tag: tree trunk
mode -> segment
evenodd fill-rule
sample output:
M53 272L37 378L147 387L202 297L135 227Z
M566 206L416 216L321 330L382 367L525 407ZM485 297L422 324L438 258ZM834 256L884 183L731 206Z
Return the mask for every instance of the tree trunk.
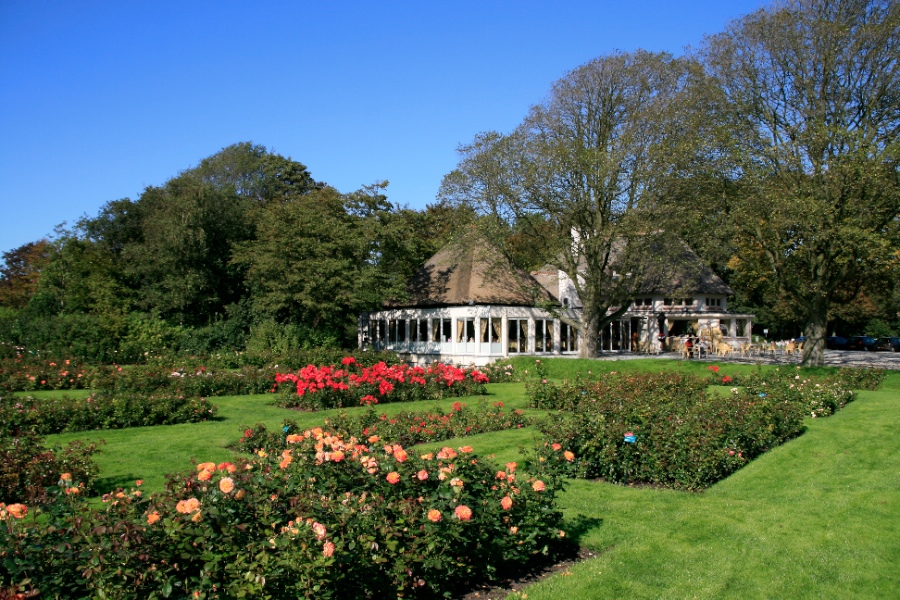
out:
M826 334L828 305L827 301L823 299L816 299L812 303L804 333L805 339L802 354L802 365L807 366L822 366L824 362L825 338Z
M580 358L598 358L600 353L600 337L601 315L589 302L584 302L583 310L581 320L583 338L580 353Z

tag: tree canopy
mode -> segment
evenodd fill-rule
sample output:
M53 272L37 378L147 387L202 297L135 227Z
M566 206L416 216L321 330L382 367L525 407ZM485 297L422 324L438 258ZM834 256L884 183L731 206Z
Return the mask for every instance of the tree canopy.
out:
M733 246L739 268L769 273L776 293L787 296L805 325L804 362L821 365L829 311L834 305L853 300L864 282L896 277L896 233L900 204L900 3L888 0L791 0L749 15L707 40L699 55L710 79L702 99L715 108L715 137L704 168L716 172L724 183L708 208L723 219L724 230L737 241Z
M661 249L673 244L655 224L660 200L668 193L670 176L690 153L680 146L688 141L676 134L686 128L692 113L684 103L685 91L698 72L694 63L664 53L617 53L588 62L553 84L548 100L533 107L520 126L512 134L483 133L459 150L461 158L457 169L446 177L440 190L443 197L469 205L508 224L546 250L544 258L564 270L575 287L583 306L581 325L584 335L583 354L594 357L598 352L599 333L606 324L623 314L649 274L663 268Z

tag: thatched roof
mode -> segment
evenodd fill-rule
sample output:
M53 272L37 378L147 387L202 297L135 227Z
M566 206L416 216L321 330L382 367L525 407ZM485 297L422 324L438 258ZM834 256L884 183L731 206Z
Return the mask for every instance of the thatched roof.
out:
M531 272L531 276L557 301L559 300L559 281L560 283L559 269L553 265L545 265L540 270Z
M734 291L685 243L668 245L660 257L648 269L639 293L644 295L718 294L733 295Z
M384 304L389 307L431 307L469 305L503 305L534 306L539 302L553 302L553 297L526 272L514 267L501 251L476 230L469 230L436 253L407 283L408 298L404 300L391 300Z

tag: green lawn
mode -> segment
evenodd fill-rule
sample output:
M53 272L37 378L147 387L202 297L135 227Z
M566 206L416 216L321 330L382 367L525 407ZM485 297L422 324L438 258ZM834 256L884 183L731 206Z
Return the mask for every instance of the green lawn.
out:
M900 598L900 397L900 372L891 375L880 391L859 393L857 400L829 419L809 419L807 433L769 453L702 494L630 488L576 480L561 499L568 521L579 526L581 544L599 553L597 557L572 567L570 576L555 576L527 590L529 600L616 598Z
M765 455L701 495L575 480L561 497L570 536L598 555L525 590L529 600L619 598L900 598L900 373L892 373L879 391L859 393L856 401L828 419L808 419L807 433ZM165 473L191 468L191 461L222 461L233 455L226 447L241 435L241 427L261 422L277 428L286 417L306 426L320 425L329 413L304 413L267 406L271 395L215 398L220 418L208 423L48 436L48 442L104 438L107 442L97 459L102 471L101 487L128 486L141 477L149 490L161 489ZM536 433L529 428L470 437L436 445L470 443L481 455L495 455L498 462L520 459L519 446L529 446ZM595 373L613 370L706 369L683 361L652 360L605 363L574 361L548 361L550 376L570 376L579 368L590 368ZM508 410L524 406L524 384L492 384L488 402L503 401ZM385 412L429 409L435 402L379 406ZM454 399L440 402L446 409ZM479 399L462 400L474 406Z

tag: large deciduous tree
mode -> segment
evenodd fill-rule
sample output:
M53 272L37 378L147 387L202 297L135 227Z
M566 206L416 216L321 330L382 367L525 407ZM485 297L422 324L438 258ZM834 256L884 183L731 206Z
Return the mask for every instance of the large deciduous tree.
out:
M742 18L706 41L700 55L713 84L703 101L713 107L719 127L716 149L708 155L717 162L725 187L712 209L726 220L741 261L771 275L779 290L791 299L805 323L804 363L822 365L828 310L862 282L890 273L897 254L893 235L900 210L900 4L894 0L786 0Z
M445 177L440 193L443 198L467 203L514 226L521 237L534 223L533 240L554 254L548 257L569 276L582 303L581 327L584 337L581 354L595 357L599 352L599 334L605 325L623 314L651 271L658 275L661 267L653 264L663 241L656 215L657 202L666 195L671 177L680 171L679 162L690 157L684 134L694 113L683 101L697 71L695 63L666 54L641 52L606 55L577 68L553 84L548 100L533 107L521 125L512 134L484 133L460 149L461 159L456 170Z
M234 260L236 264L246 269L246 278L257 317L298 324L315 330L329 332L344 340L353 338L358 313L378 306L385 297L399 292L406 279L424 259L426 250L418 246L414 217L406 211L396 209L381 192L381 186L377 185L349 194L342 194L329 186L285 202L273 202L257 209L257 238L238 245Z

